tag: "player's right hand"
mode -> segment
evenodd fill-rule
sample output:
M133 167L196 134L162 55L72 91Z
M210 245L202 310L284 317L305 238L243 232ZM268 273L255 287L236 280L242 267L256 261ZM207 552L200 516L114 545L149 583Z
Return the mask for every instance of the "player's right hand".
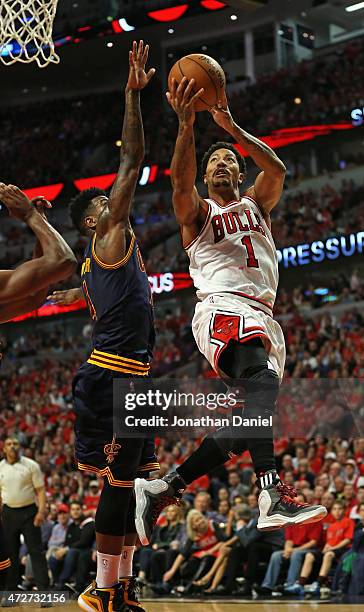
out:
M204 92L204 88L202 88L196 93L192 92L196 81L192 79L189 80L184 76L179 85L176 80L172 78L172 84L171 91L166 92L166 95L168 102L176 113L179 119L180 124L183 124L193 126L195 119L195 112L194 105L197 100Z
M69 289L67 290L53 291L52 295L47 296L47 300L50 300L53 304L58 305L69 305L76 302L80 299L80 294L79 289Z

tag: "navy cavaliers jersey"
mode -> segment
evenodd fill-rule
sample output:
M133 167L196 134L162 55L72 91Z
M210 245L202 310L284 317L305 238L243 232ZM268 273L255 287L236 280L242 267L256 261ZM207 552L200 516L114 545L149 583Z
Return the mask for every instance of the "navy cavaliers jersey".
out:
M132 233L130 245L124 258L115 264L106 264L97 257L95 250L96 233L86 248L81 273L82 289L92 318L94 322L93 335L93 355L102 367L103 352L117 355L139 357L141 361L147 361L151 358L155 337L152 299L150 286L141 255L134 235Z

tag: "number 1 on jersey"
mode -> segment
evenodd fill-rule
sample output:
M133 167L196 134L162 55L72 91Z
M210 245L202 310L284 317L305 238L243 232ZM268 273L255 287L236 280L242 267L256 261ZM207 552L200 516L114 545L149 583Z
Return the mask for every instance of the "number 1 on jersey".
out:
M255 256L254 249L252 243L251 237L249 236L245 236L241 239L242 245L246 248L247 252L247 267L259 268L259 263L256 257Z

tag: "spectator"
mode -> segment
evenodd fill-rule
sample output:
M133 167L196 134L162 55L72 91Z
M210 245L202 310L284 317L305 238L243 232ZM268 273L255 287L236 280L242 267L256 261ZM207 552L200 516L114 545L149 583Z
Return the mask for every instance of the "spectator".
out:
M15 591L19 582L19 560L20 534L23 534L31 558L35 581L39 590L46 590L49 583L47 566L42 544L40 527L46 516L46 501L43 475L37 463L31 459L20 456L20 444L16 438L9 437L5 440L4 449L5 457L0 464L0 491L3 504L2 515L6 538L11 560L11 565L7 572L6 583L6 590Z
M320 544L322 533L322 527L320 523L289 526L285 528L285 541L284 550L273 552L269 562L268 568L262 584L263 592L272 593L277 583L283 561L289 561L289 566L287 578L285 585L285 591L290 592L290 590L295 584L299 576L301 568L307 552L315 550Z
M101 492L98 481L96 480L92 480L89 485L89 489L86 494L83 501L84 508L84 512L88 515L95 515L99 501L100 496Z
M65 545L57 550L49 560L53 575L56 576L56 586L57 590L63 590L75 572L80 551L84 549L88 550L92 548L94 537L94 522L92 518L84 519L82 512L82 508L80 502L73 502L70 507L70 513L71 521L67 529L65 540Z
M185 544L176 558L171 568L163 575L163 582L168 584L172 580L185 561L187 562L181 574L184 579L189 578L190 582L187 591L191 590L192 582L197 580L207 571L212 567L226 538L224 530L220 528L218 524L208 519L200 512L196 510L191 510L187 516L187 539Z
M139 555L140 570L138 576L139 581L144 582L148 577L152 584L159 584L162 580L163 576L172 565L178 554L178 548L181 542L183 524L181 510L176 506L168 506L164 513L166 521L163 525L157 526L152 535L152 539L151 546L142 548Z
M348 549L352 542L354 530L354 521L344 515L345 510L343 502L337 500L333 505L331 512L335 520L328 526L326 534L326 543L321 553L309 552L306 557L305 562L305 574L309 575L315 558L319 558L321 562L318 579L306 588L306 592L312 595L319 595L326 599L330 594L330 590L328 586L328 575L334 561L338 561L341 557Z
M243 504L234 509L236 521L234 533L236 538L236 543L233 547L227 561L227 565L225 573L225 581L224 590L219 593L231 595L237 588L236 581L236 577L243 574L245 578L244 588L238 592L240 596L246 596L251 595L253 584L258 582L261 578L259 570L260 563L264 562L268 562L273 552L280 549L283 545L283 530L279 530L272 532L262 532L258 531L257 526L258 518L254 514L249 506ZM245 571L242 570L245 565Z
M229 489L229 495L230 503L234 503L234 499L238 496L245 497L246 494L249 493L249 488L241 482L239 474L237 470L231 470L228 477Z

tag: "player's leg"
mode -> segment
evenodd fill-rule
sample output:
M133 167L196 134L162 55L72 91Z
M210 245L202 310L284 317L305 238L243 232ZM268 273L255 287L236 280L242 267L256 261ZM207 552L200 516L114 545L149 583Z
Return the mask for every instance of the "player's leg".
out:
M97 572L96 579L80 596L78 602L81 608L90 612L96 609L118 612L128 612L137 608L143 610L136 601L134 607L128 597L128 586L125 581L120 580L120 570L127 561L123 556L123 551L128 550L129 554L135 545L128 537L128 533L134 527L133 523L134 513L130 518L130 509L132 508L133 490L131 481L127 486L120 485L120 480L115 478L113 473L113 477L104 477L104 484L95 518L97 557ZM138 444L138 440L133 440L133 445ZM132 554L127 562L132 563ZM134 467L136 468L139 462L139 458ZM95 601L98 602L95 609ZM115 485L113 480L118 481Z
M73 382L73 393L75 410L77 419L75 429L76 437L75 452L79 469L101 474L104 478L104 482L95 519L97 554L97 571L96 580L81 593L78 599L79 606L88 612L96 610L103 612L130 611L129 607L124 603L123 586L119 581L119 568L122 549L127 531L128 508L133 494L133 482L136 475L143 446L143 440L129 439L118 439L113 433L113 387L114 375L109 371L87 363L80 368Z
M263 428L251 427L238 434L238 439L246 435L248 449L250 453L257 478L257 485L260 490L259 501L259 512L258 529L265 530L281 527L288 523L294 524L314 522L322 519L327 513L322 505L311 506L295 501L296 491L282 484L276 470L273 441L273 427L270 425ZM244 343L231 341L219 360L219 366L224 373L234 379L234 384L241 385L245 393L244 418L253 419L263 418L269 421L273 414L279 391L279 377L270 364L269 357L260 338Z
M128 507L132 492L131 487L112 486L105 475L104 484L95 518L97 557L97 569L96 580L79 595L78 602L79 606L88 612L94 612L94 610L110 610L114 612L128 609L121 604L119 590L119 566L121 555L121 550L124 542Z
M137 504L136 525L143 544L149 541L153 523L152 515L163 497L177 496L192 481L215 467L217 461L224 463L231 452L240 454L248 447L251 455L260 488L259 503L260 514L257 528L264 530L278 528L290 523L306 523L318 521L326 515L324 506L310 506L293 501L296 492L281 483L276 471L274 455L272 426L265 427L263 436L256 427L246 428L242 431L225 428L206 438L201 446L178 469L161 480L150 483L137 480L135 485ZM235 387L241 387L245 397L244 418L258 418L270 420L273 413L279 390L279 378L276 372L271 368L267 353L260 338L244 342L231 340L228 346L222 353L218 364L219 368Z
M7 552L7 548L5 540L5 536L2 522L0 517L0 600L1 598L1 592L5 590L7 572L9 567L10 567L11 563L9 556Z
M128 607L137 612L144 612L138 598L138 586L136 578L133 575L133 559L136 546L139 540L135 526L135 500L134 495L130 498L126 526L126 533L124 543L121 552L121 557L119 567L119 581L124 585L124 600ZM140 459L140 463L137 469L137 477L141 477L149 479L151 473L160 468L155 452L154 438L148 438L144 441Z

